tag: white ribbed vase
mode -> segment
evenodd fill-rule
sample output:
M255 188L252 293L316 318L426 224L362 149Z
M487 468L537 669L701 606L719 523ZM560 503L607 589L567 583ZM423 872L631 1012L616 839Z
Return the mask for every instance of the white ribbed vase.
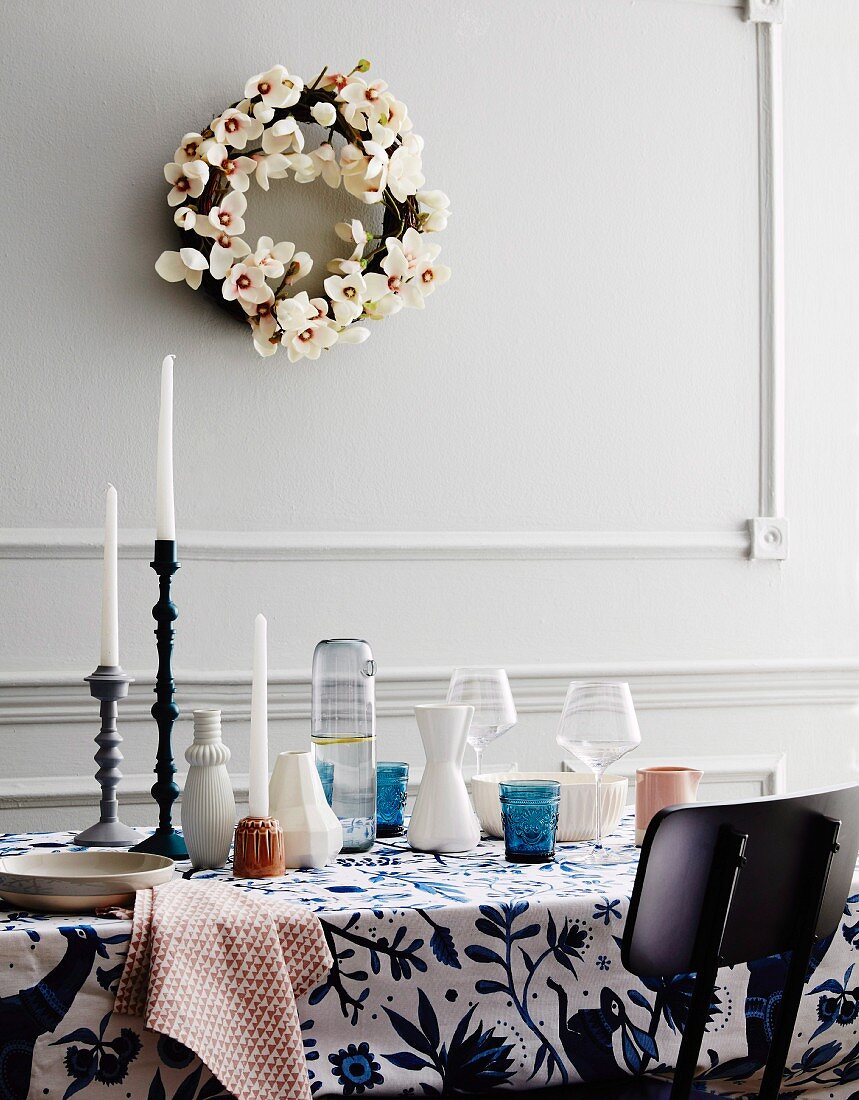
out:
M229 748L223 744L221 737L221 710L195 710L193 714L194 724L194 740L185 753L189 768L181 803L181 819L182 829L192 866L197 870L221 868L227 861L236 821L236 803L226 766L231 756Z

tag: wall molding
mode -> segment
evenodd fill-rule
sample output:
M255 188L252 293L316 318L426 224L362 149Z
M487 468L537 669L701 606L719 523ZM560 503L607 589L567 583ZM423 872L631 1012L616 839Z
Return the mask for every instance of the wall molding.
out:
M508 666L508 674L519 711L524 714L559 713L570 679L623 679L629 682L638 710L809 705L854 705L859 703L859 662L828 660L749 661L619 662ZM0 739L11 726L84 722L93 725L92 702L81 675L63 672L0 674ZM194 707L212 706L222 709L226 720L248 720L250 715L250 673L243 670L207 672L177 670L177 702L187 722ZM451 673L450 667L383 668L377 680L377 713L381 719L411 716L414 702L442 700ZM310 710L310 670L288 670L269 673L269 714L272 721L308 720ZM121 725L151 723L152 671L132 671L135 680L121 709Z
M612 766L612 772L627 776L634 791L636 769L656 766L673 764L695 768L703 772L702 785L705 789L709 802L734 797L729 791L743 783L757 786L756 795L762 797L786 794L787 789L786 774L786 758L783 754L691 755L676 759L668 755L658 757L638 757L635 751Z
M859 661L817 660L745 661L608 662L580 664L510 666L508 672L520 715L559 715L569 679L581 678L618 678L628 680L639 712L794 706L856 706L859 702ZM92 701L81 675L64 672L0 674L0 740L32 736L37 729L56 731L65 726L93 727ZM4 776L0 777L0 814L8 813L10 822L28 821L27 827L62 827L71 810L93 810L98 792L91 775ZM212 706L221 708L226 723L250 720L250 674L244 671L194 672L177 671L180 722L189 728L193 707ZM451 668L437 667L384 669L377 682L377 710L380 720L408 718L416 701L443 700ZM762 793L778 793L784 789L784 761L776 767L771 757L737 755L707 758L703 767L710 784L758 783ZM269 679L269 715L272 723L293 721L306 727L310 706L309 670L271 671ZM149 672L138 673L121 711L120 731L129 739L134 727L151 727L152 677ZM152 807L149 791L153 778L150 772L123 775L120 798L130 820L148 820ZM239 802L247 797L247 776L235 773L233 780ZM632 754L619 768L633 771L643 763ZM421 771L415 767L410 786L412 793ZM691 763L702 764L693 754Z
M788 555L788 527L785 515L785 314L783 111L782 37L783 0L748 0L746 18L756 26L757 55L759 215L760 422L759 481L759 516L751 521L751 557L783 561Z
M656 756L640 756L634 751L611 765L611 773L626 776L630 782L628 802L634 802L636 771L640 768L676 765L695 768L703 773L699 801L729 800L736 797L737 787L750 785L756 788L753 797L781 795L787 793L787 770L785 754L688 755L678 758L670 755ZM586 770L576 760L564 760L563 770L580 771Z
M506 560L744 558L750 553L750 532L739 527L736 531L597 531L399 532L357 531L299 531L239 532L189 531L180 533L180 556L182 560L267 562L274 561ZM103 532L96 528L0 528L0 560L56 560L101 559ZM148 560L152 556L152 530L130 529L120 532L119 553L122 558Z

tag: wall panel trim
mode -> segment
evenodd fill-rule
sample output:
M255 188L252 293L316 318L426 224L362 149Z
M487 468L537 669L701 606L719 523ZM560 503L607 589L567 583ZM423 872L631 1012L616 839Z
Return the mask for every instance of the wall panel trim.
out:
M573 679L624 679L630 683L636 707L641 710L800 705L854 705L859 703L859 661L815 660L624 662L507 666L518 709L523 713L559 713L568 682ZM68 672L25 672L0 674L0 740L21 725L77 723L94 724L92 701L81 675ZM221 708L227 721L250 719L250 672L243 670L207 671L176 671L177 697L184 721L190 722L191 709L205 705ZM415 702L441 700L452 669L447 666L382 668L377 681L377 711L380 718L410 716ZM269 714L272 721L309 719L310 708L310 672L304 669L269 672ZM152 672L131 671L135 679L120 713L122 727L138 723L151 724Z
M601 531L393 532L365 531L292 531L248 532L180 531L179 551L181 560L270 562L274 561L507 560L747 558L750 546L749 531L739 528L733 531ZM96 528L0 528L0 560L56 560L101 559L103 531ZM147 561L152 556L152 531L148 529L120 531L120 557Z

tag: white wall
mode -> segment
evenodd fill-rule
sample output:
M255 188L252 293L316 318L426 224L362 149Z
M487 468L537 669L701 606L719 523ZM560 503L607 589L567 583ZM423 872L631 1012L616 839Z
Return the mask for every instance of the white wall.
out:
M856 399L859 151L853 138L859 93L854 51L859 8L789 0L784 30L787 323L786 510L792 529L786 562L749 562L746 521L759 513L759 227L756 33L735 6L686 0L524 0L283 4L191 0L181 5L6 0L1 225L5 257L0 471L0 823L80 822L91 781L95 710L80 679L96 664L102 491L107 479L119 486L125 555L121 563L122 663L139 678L124 712L127 791L143 792L154 751L155 729L146 712L153 670L151 540L158 364L175 351L177 511L184 566L176 580L181 755L192 705L223 704L237 774L244 772L251 618L261 608L270 619L274 748L306 743L309 657L319 637L357 635L370 639L380 665L380 755L421 759L409 704L440 696L453 663L501 662L511 666L523 721L487 754L488 761L555 767L554 721L569 677L592 673L631 677L648 755L787 758L787 785L795 787L854 776L859 662ZM455 218L439 240L454 275L421 313L406 311L375 329L367 344L332 352L314 365L257 359L244 330L198 295L158 280L152 263L174 240L161 171L181 135L239 96L245 77L278 59L305 76L364 57L407 103L425 142L427 180L451 194ZM252 187L250 229L309 243L321 264L340 242L306 219L333 221L351 208L322 189L283 183L267 199ZM129 818L152 818L141 794Z

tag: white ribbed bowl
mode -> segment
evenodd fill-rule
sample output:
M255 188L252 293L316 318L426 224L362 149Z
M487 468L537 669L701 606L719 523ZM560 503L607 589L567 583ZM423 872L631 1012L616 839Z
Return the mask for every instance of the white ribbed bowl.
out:
M532 772L489 773L473 777L471 781L472 800L483 831L493 837L503 838L499 783L518 780L533 781L554 780L561 784L557 841L563 843L592 839L594 835L594 810L595 784L592 774L569 772L547 772ZM626 777L607 774L603 776L601 800L603 834L610 833L617 825L626 802L629 781Z

